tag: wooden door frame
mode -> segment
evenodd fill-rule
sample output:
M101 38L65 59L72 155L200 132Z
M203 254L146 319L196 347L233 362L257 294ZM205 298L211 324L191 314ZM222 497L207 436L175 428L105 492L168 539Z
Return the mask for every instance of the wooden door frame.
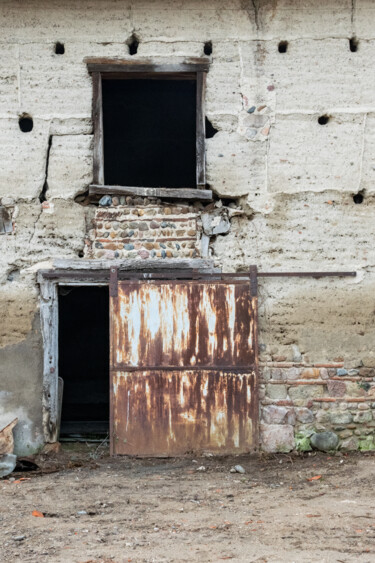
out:
M60 259L54 261L52 269L42 269L37 272L37 282L40 288L40 311L41 331L43 343L43 381L42 404L42 424L45 443L53 443L57 441L59 432L58 423L59 410L58 383L58 344L59 326L58 293L59 286L71 286L75 287L94 286L109 286L110 268L115 265L123 279L131 279L132 274L144 275L144 280L152 272L160 271L173 277L175 271L186 271L187 275L221 273L221 268L215 268L212 260L204 259L170 259L161 261L153 259L140 261L134 260L115 261L95 260L68 260Z

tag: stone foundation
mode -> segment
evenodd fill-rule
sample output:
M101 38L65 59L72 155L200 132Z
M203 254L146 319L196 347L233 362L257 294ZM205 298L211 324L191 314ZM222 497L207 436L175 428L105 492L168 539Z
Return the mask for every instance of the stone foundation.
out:
M343 450L375 450L374 434L375 424L375 379L374 358L363 359L362 365L355 368L346 368L343 362L307 365L296 363L271 362L261 367L260 390L261 425L261 441L263 450L268 452L285 451L309 451L313 448L327 450L339 448Z

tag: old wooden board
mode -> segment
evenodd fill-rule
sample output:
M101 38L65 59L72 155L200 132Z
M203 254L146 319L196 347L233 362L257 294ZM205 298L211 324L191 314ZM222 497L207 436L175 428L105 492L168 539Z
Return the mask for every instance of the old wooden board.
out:
M257 358L256 333L256 296L251 296L249 281L158 281L118 281L117 291L112 292L110 307L111 341L111 450L116 454L155 455L178 455L191 451L207 450L225 453L246 452L257 446L257 427L258 413L256 388Z

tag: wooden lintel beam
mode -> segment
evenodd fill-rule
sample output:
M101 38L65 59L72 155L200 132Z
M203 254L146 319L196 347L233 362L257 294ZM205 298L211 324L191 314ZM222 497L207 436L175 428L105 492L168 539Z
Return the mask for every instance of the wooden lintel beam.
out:
M208 72L209 68L209 62L207 61L194 63L159 64L147 63L134 63L133 61L125 60L113 60L99 59L96 61L92 59L91 62L87 61L87 67L89 72L112 73L183 73Z

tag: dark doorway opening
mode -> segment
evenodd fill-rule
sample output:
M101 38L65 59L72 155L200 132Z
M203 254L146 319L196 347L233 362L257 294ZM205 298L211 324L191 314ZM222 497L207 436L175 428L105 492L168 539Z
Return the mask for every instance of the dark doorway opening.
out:
M104 79L102 84L104 145L104 168L105 184L138 187L165 187L169 188L196 187L196 79L148 79L136 79L123 77L123 79Z
M89 286L75 287L61 286L59 290L59 376L64 380L60 437L78 440L82 438L103 439L109 432L109 298L108 287L99 287Z

